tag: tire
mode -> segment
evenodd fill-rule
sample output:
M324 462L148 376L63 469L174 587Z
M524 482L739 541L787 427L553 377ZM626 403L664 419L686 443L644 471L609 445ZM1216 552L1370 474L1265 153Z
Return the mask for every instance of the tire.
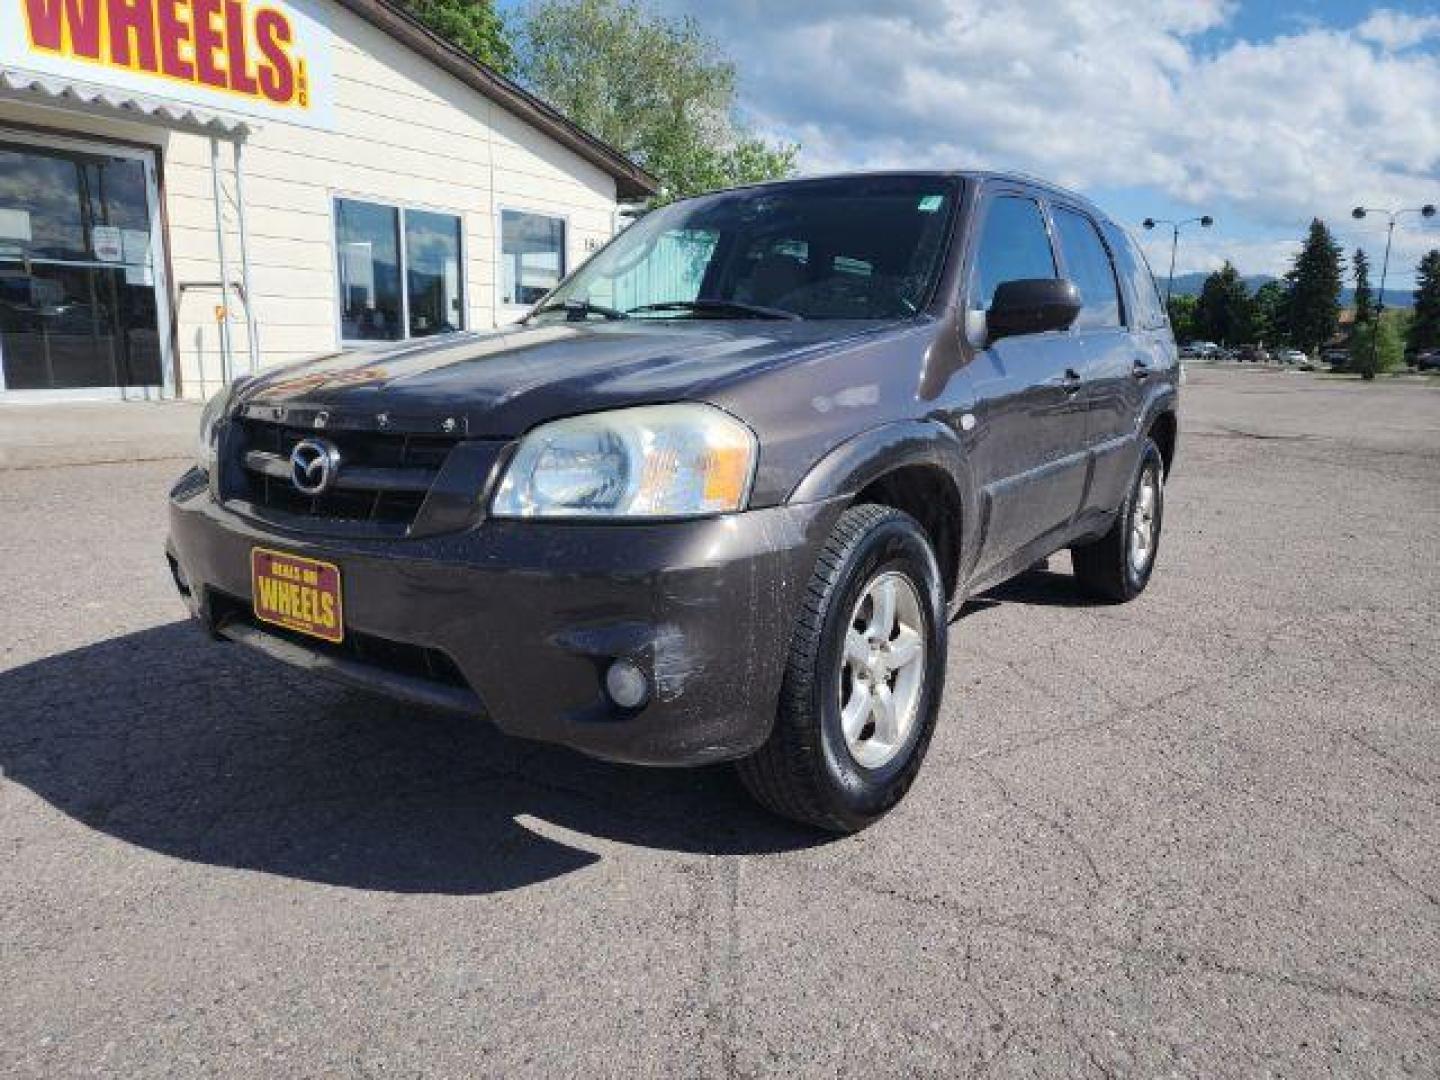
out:
M1098 540L1071 549L1076 577L1085 589L1100 598L1118 603L1132 600L1145 590L1155 566L1163 522L1165 469L1162 455L1156 443L1147 436L1142 447L1139 461L1124 503L1110 531ZM1149 539L1142 551L1138 545L1142 534Z
M743 784L760 803L777 814L838 833L855 833L882 817L905 795L919 770L934 731L944 684L947 631L944 593L934 552L923 530L911 516L889 507L867 504L846 509L827 539L810 579L789 650L776 721L768 741L753 755L736 763ZM882 633L887 598L893 617Z

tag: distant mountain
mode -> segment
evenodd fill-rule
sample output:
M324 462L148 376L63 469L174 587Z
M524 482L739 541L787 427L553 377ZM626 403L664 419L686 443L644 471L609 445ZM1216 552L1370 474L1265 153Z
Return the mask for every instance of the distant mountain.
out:
M1173 295L1199 296L1208 274L1200 272L1176 275L1173 285ZM1252 295L1261 285L1278 279L1270 275L1254 275L1241 278L1247 289ZM1161 282L1162 289L1165 284L1162 277Z
M1414 299L1412 290L1399 290L1387 288L1385 292L1385 305L1386 309L1401 308L1407 309L1413 307ZM1354 297L1354 289L1347 288L1342 291L1342 306L1349 307L1353 305Z
M1208 274L1196 272L1176 276L1173 286L1173 295L1199 296ZM1409 308L1413 306L1413 294L1411 290L1387 288L1385 292L1385 307L1390 308ZM1253 294L1259 287L1269 282L1280 280L1270 275L1250 275L1242 279L1248 291ZM1342 292L1342 305L1347 307L1353 304L1354 290L1346 287ZM1161 278L1161 288L1165 283Z

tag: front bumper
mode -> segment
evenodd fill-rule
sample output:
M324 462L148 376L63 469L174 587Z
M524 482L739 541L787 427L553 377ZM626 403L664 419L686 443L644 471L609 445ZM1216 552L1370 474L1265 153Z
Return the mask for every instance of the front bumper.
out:
M694 764L743 756L762 744L770 732L796 612L819 550L843 506L835 501L778 507L705 520L648 524L593 524L487 521L472 530L420 540L319 539L260 527L217 504L193 473L171 492L169 553L193 614L212 632L258 648L275 658L412 701L483 713L507 734L563 744L600 758L647 764ZM459 670L464 689L398 673L234 621L234 612L250 605L250 549L258 544L336 563L341 569L347 635L438 651ZM605 670L620 657L639 665L652 687L648 702L636 710L620 709L604 692Z

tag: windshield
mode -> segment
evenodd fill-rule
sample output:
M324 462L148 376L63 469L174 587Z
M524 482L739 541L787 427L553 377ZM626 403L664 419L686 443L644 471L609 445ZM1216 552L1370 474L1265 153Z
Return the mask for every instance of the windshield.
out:
M629 228L536 307L533 319L641 318L665 319L764 318L871 320L913 316L927 302L941 264L958 185L952 178L915 176L883 176L814 181L736 191L682 202L651 212Z

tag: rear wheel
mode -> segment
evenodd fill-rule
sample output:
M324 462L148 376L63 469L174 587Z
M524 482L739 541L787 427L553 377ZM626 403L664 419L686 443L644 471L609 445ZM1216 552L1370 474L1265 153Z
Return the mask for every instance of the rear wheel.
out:
M917 521L902 512L875 504L849 508L834 528L812 574L789 653L777 719L769 741L753 756L736 764L743 783L762 804L781 815L838 832L855 832L879 818L904 796L919 769L934 729L944 680L946 627L941 579L932 548Z
M1164 497L1164 460L1155 441L1147 438L1143 444L1139 465L1125 502L1110 531L1099 540L1071 549L1076 576L1082 585L1097 596L1117 602L1129 601L1144 591L1154 567L1163 521Z

